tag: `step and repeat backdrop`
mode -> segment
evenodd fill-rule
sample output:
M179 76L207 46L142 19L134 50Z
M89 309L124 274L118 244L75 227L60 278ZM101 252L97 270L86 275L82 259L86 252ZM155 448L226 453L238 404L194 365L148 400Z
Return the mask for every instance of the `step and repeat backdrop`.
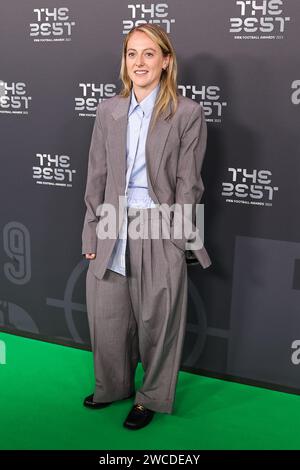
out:
M200 265L188 267L189 293L188 321L181 369L300 394L300 41L300 0L171 0L161 3L155 2L129 3L123 0L101 0L31 1L12 0L1 3L0 28L0 130L1 141L0 228L0 330L69 346L91 349L85 300L85 280L88 263L81 255L81 234L85 211L84 198L89 147L97 104L117 94L121 88L119 77L122 41L133 25L145 22L160 24L169 34L177 53L179 69L178 88L180 93L193 99L204 107L208 128L208 143L203 169L205 217L205 244L213 263L206 271Z

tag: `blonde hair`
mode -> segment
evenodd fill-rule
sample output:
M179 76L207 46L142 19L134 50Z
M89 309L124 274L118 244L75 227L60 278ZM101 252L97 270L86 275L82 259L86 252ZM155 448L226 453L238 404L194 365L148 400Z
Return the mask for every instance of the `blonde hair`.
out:
M131 94L132 82L128 74L126 64L126 55L128 42L134 31L142 31L153 41L159 46L164 56L170 55L169 64L165 70L162 70L160 81L160 89L155 101L153 127L157 118L157 117L165 111L170 103L171 105L171 113L166 117L169 118L175 114L178 104L177 77L177 63L175 51L167 34L162 28L155 24L145 23L132 28L125 37L123 44L121 65L119 78L121 79L123 86L118 96L127 97Z

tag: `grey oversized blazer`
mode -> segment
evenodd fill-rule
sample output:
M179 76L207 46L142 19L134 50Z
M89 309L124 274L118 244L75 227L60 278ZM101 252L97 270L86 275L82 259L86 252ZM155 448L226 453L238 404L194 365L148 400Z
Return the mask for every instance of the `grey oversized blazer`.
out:
M170 112L170 105L163 115L158 118L152 132L150 132L154 115L152 114L146 141L146 147L145 152L149 195L156 204L196 204L200 202L204 187L201 175L201 170L206 148L207 134L207 127L202 106L189 98L178 95L178 107L174 116L170 119L166 119ZM86 206L86 212L83 225L82 240L82 254L89 253L96 253L96 258L90 261L90 267L98 279L102 279L104 274L116 240L111 238L103 239L97 239L96 228L99 218L96 214L97 205L104 203L113 204L118 214L119 206L119 196L125 196L126 158L127 118L130 101L130 96L126 98L116 95L98 104L90 146L86 189L84 198ZM202 267L206 268L211 265L211 260L204 246L198 249L192 250ZM186 238L173 238L171 234L170 240L179 248L185 250ZM196 230L195 224L192 229Z

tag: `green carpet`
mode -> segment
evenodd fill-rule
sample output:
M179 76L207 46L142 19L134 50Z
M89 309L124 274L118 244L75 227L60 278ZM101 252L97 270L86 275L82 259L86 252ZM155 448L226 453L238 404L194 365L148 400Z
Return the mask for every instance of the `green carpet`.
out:
M87 410L82 404L83 398L93 392L94 383L92 353L81 350L7 334L0 332L0 339L6 343L6 364L0 364L1 390L0 410L1 414L0 448L8 450L15 449L64 449L68 450L81 449L147 449L195 450L202 449L300 449L300 436L296 429L300 409L298 396L241 384L180 372L174 411L171 415L156 413L151 423L146 427L137 431L126 430L122 425L133 403L133 399L117 402L102 410ZM142 368L140 363L136 375L136 387L140 386L142 379Z

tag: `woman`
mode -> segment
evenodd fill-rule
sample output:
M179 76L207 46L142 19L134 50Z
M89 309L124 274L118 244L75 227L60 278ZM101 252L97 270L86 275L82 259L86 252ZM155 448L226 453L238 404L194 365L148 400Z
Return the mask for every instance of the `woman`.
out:
M184 233L177 237L176 210L187 204L199 204L204 188L200 174L206 146L207 130L203 109L198 103L177 93L177 65L175 52L167 34L158 25L142 24L132 29L124 39L120 77L124 86L119 94L98 104L90 148L85 201L87 207L82 236L82 252L89 261L86 283L87 308L94 362L95 380L95 392L84 400L84 406L96 409L105 407L115 401L135 396L134 403L123 425L129 429L140 429L150 422L155 412L172 413L185 330L187 307L187 271L185 255L186 243L191 238ZM116 224L115 237L100 237L100 218L104 213L104 203L124 215ZM162 230L161 213L165 221L167 211L160 208L171 207L175 202L176 206L171 223L171 238L165 238ZM209 267L211 261L202 243L191 249L203 268ZM134 378L139 356L145 372L142 387L135 393ZM139 216L140 238L130 236L130 229L138 212ZM158 227L158 236L153 234Z

